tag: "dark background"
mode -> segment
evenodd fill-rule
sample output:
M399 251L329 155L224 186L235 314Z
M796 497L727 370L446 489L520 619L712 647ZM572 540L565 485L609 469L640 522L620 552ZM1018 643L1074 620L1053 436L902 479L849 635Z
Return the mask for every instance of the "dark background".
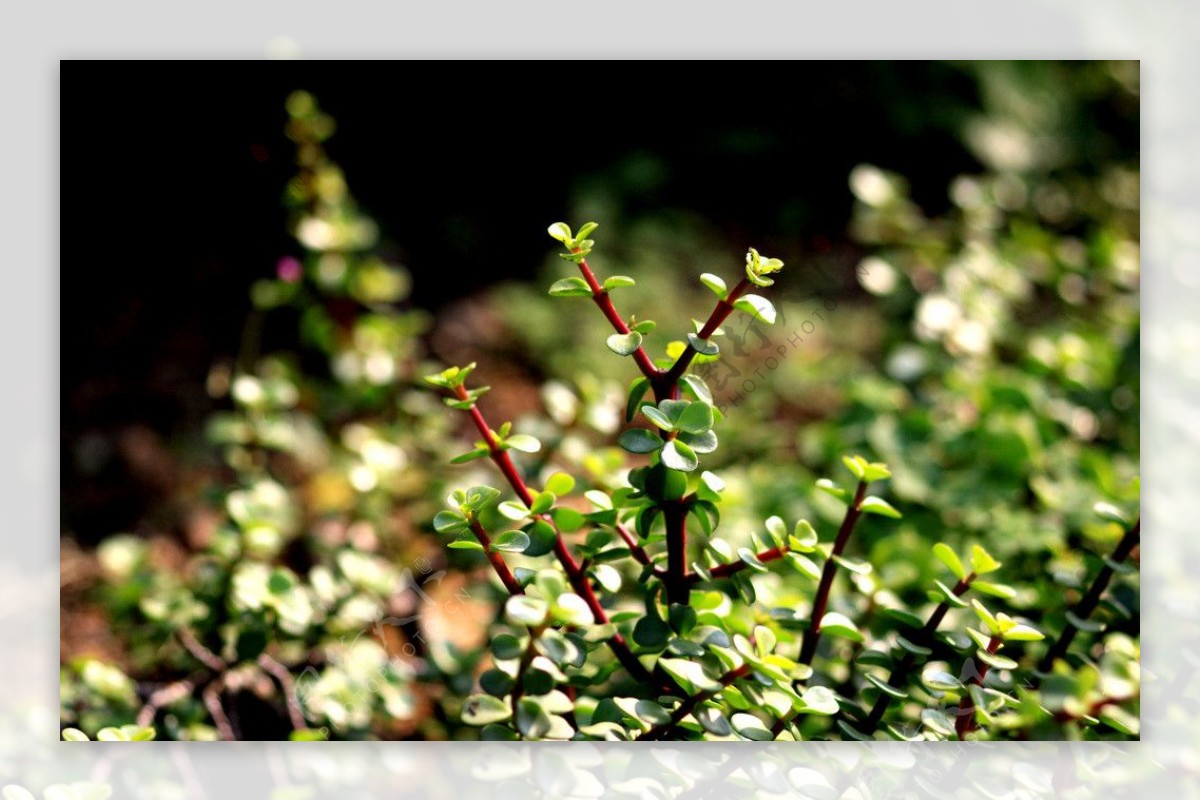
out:
M287 233L280 195L293 170L291 143L283 135L285 97L295 88L309 89L339 125L329 147L364 210L377 220L392 255L414 273L414 303L436 311L443 303L502 278L530 275L546 254L545 222L565 218L572 192L584 182L603 182L627 219L684 207L733 241L841 242L852 203L845 176L862 161L921 178L912 197L931 214L944 207L949 178L980 167L960 143L959 127L980 104L978 81L968 71L946 63L484 63L65 62L62 71L61 142L61 340L63 528L86 542L136 524L172 469L164 454L198 435L210 404L203 382L212 362L235 353L253 279L270 274L279 257L299 251Z

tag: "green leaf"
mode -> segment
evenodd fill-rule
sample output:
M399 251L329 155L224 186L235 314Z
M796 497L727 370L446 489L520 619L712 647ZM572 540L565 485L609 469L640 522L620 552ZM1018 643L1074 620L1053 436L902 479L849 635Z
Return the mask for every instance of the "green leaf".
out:
M446 544L448 548L458 550L469 550L484 551L483 547L477 540L472 539L469 535Z
M627 451L634 453L653 453L663 447L664 441L659 435L649 430L640 428L631 428L622 432L618 439L618 444Z
M708 431L714 425L713 407L706 403L697 401L689 404L683 411L675 422L677 430L693 434L700 434Z
M823 617L820 624L820 633L849 639L855 642L864 642L864 637L853 622L843 614L835 612L828 612Z
M789 543L789 547L795 550L806 552L810 552L816 548L818 541L818 534L808 520L802 519L795 524Z
M530 510L522 503L518 501L504 501L499 504L497 508L500 514L510 520L522 520L530 515Z
M568 244L574 241L571 229L565 222L556 222L549 226L547 231L550 236L564 244Z
M1015 660L999 654L990 653L981 647L976 652L976 657L981 661L996 669L1003 670L1011 670L1017 668L1018 664Z
M937 669L928 669L922 674L921 679L922 683L930 689L942 692L957 691L963 687L962 683L953 675L943 670Z
M799 553L789 552L784 555L785 560L795 569L803 575L813 580L818 580L821 574L821 570L813 561Z
M643 376L634 380L631 384L628 393L625 412L625 421L630 423L636 414L642 399L650 387L650 381Z
M1123 527L1128 528L1130 524L1128 517L1117 507L1112 504L1104 502L1099 502L1094 505L1093 510L1095 514L1108 521L1117 523Z
M982 575L993 572L1001 567L1001 563L994 559L984 548L977 544L973 545L970 560L973 570L977 575Z
M872 674L866 674L867 681L884 693L896 699L904 699L908 697L908 693L902 690L888 684L882 679Z
M481 726L506 720L511 717L511 712L508 702L488 695L476 694L468 697L462 708L462 720L466 725Z
M836 484L828 478L821 478L816 483L816 487L821 490L834 497L845 502L847 498L848 494L846 490Z
M805 708L803 711L809 714L828 715L838 714L839 706L833 693L829 688L821 686L813 686L804 690L801 696Z
M288 737L289 741L327 741L329 738L329 730L324 727L316 729L298 729L291 732Z
M526 453L535 453L541 450L541 442L531 435L523 434L514 434L503 440L502 447L516 450Z
M952 589L940 581L935 580L935 584L941 596L941 599L949 603L953 607L960 608L964 608L969 604L960 596L955 594Z
M663 448L661 452L662 463L671 469L689 472L696 469L698 465L698 460L693 450L687 445L675 440L670 440Z
M557 499L554 493L549 491L543 491L545 492L535 493L530 508L530 514L535 515L541 515L550 511Z
M592 611L582 597L573 593L562 593L556 598L551 607L551 613L555 620L563 624L581 626L590 625L596 622Z
M1044 634L1031 626L1026 624L1018 623L1003 633L1003 639L1006 641L1038 641L1045 638Z
M840 556L831 556L830 558L839 566L853 573L860 575L866 575L872 572L873 568L869 562L853 560Z
M963 579L967 575L967 571L958 556L948 545L939 542L933 546L932 551L934 556L946 566L959 579Z
M547 481L545 486L545 490L554 494L559 497L569 494L575 486L576 482L572 476L563 472L557 472L550 476Z
M531 542L530 538L526 532L517 530L510 530L502 533L492 540L492 549L496 551L523 553L527 549Z
M719 441L715 432L710 430L699 434L680 433L676 439L692 448L696 453L705 454L714 452L718 448Z
M550 514L556 526L563 532L572 533L578 531L586 525L587 521L583 514L574 509L563 507L559 507L552 510Z
M638 322L634 322L632 316L629 324L630 329L646 336L654 331L656 327L656 323L652 320L645 320Z
M772 303L765 298L754 294L746 294L734 301L733 308L742 311L769 325L774 324L777 316L776 310Z
M902 514L886 501L876 496L867 496L863 501L861 506L862 512L884 516L895 519L902 518Z
M548 294L557 297L591 297L593 293L583 278L578 276L573 276L556 281L550 288Z
M642 335L634 330L626 334L613 334L606 339L606 343L609 349L621 356L628 356L634 353L640 346L642 342Z
M689 374L684 376L680 380L682 385L688 389L698 401L709 405L713 405L713 396L711 390L702 378Z
M762 287L770 286L775 282L764 275L780 271L784 265L782 261L776 258L763 258L755 248L749 248L746 258L746 275L751 282Z
M727 297L728 291L725 281L717 275L710 273L703 273L700 277L701 282L707 287L719 298L723 300Z
M90 738L83 732L76 728L67 727L61 732L61 739L64 741L90 741Z
M619 591L622 584L622 578L620 572L615 568L610 565L604 564L598 564L592 570L593 576L599 585L605 590L611 593L615 593Z
M973 581L970 586L974 590L987 595L1004 599L1010 599L1016 596L1016 590L1008 585L979 581Z
M1001 626L995 615L993 615L978 599L972 599L970 605L977 616L986 626L991 634L1000 633Z
M1138 717L1120 707L1113 704L1105 704L1097 714L1100 721L1123 734L1136 737L1140 735L1140 722Z
M438 533L453 533L461 531L467 528L469 522L465 516L455 511L445 510L436 514L433 520L433 526Z
M635 280L629 276L619 275L614 275L606 279L603 283L602 288L606 291L610 291L616 288L629 287L635 286Z
M497 635L492 639L491 646L491 650L497 659L505 660L518 659L524 650L520 639L514 635L503 633Z
M490 449L486 447L480 447L454 457L450 461L451 464L461 464L485 457L490 454Z
M1103 630L1104 627L1102 623L1083 618L1071 610L1066 611L1066 618L1068 622L1080 631L1088 633L1097 633Z
M704 356L715 356L719 354L719 346L710 340L701 338L697 335L693 333L688 333L686 339L693 350Z
M598 223L589 221L583 224L575 236L576 241L585 239L587 237L599 227Z
M658 661L658 665L690 693L719 691L723 685L716 679L708 675L700 664L689 660L670 658L663 658Z
M671 635L670 629L664 621L655 614L648 614L637 621L632 632L633 641L641 647L655 650L665 646Z
M924 725L936 733L946 737L950 737L955 735L955 722L950 716L941 710L926 708L921 711L921 720Z
M509 598L505 605L506 618L512 623L531 627L540 625L546 621L549 610L545 601L525 595L517 595Z
M758 717L750 713L740 712L734 714L730 719L732 726L742 736L749 740L756 741L773 741L774 736Z
M919 657L926 657L932 655L932 651L929 647L922 646L912 642L901 635L897 635L897 644L904 650L909 653Z
M477 512L489 504L500 496L499 490L485 485L470 487L463 495L459 505L464 512Z

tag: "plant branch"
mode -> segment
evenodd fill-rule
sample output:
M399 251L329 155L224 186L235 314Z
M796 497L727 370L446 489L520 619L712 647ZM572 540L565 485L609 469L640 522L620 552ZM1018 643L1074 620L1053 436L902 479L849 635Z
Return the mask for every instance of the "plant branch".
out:
M686 717L693 712L698 705L711 699L735 681L747 675L751 671L748 663L739 667L731 670L724 674L719 680L721 687L715 690L705 691L691 696L684 700L681 704L672 714L669 721L655 726L639 735L636 740L662 740Z
M643 547L639 544L634 536L623 526L619 523L615 523L614 526L619 535L629 548L632 556L636 561L645 566L652 566L652 561Z
M748 563L744 559L739 559L734 562L718 565L708 571L711 577L715 579L728 577L749 567ZM788 552L788 548L774 547L756 554L756 560L766 563L780 559ZM688 573L687 579L689 583L696 583L704 580L700 573Z
M976 665L972 676L968 682L967 690L957 710L956 731L960 739L975 728L974 714L975 710L974 701L969 689L971 685L982 687L989 668L988 664L980 659L981 664ZM1002 639L997 636L992 636L986 649L988 654L995 654L1002 643Z
M862 512L862 505L868 485L866 481L859 481L853 501L849 504L829 557L824 564L815 598L808 628L805 633L799 658L801 664L810 665L815 654L820 636L820 622L826 610L833 581L837 567L834 557L840 556Z
M148 698L136 717L136 725L143 727L150 726L153 722L157 711L161 708L190 695L196 689L196 682L190 679L174 681L154 691Z
M716 330L728 317L734 309L733 303L752 285L748 279L744 278L729 293L726 298L719 300L713 311L697 336L701 339L708 340ZM684 374L697 354L696 350L689 344L673 364L662 377L662 384L668 388L674 386Z
M669 603L687 605L689 597L686 555L687 542L686 519L687 510L685 506L678 502L663 502L662 507L666 529L666 540L668 555L667 573L663 579Z
M585 260L579 260L579 267L584 279L592 293L592 299L616 331L621 334L628 334L631 330L614 306L609 294L601 285ZM656 386L664 373L654 365L646 353L643 347L639 345L632 355L642 374Z
M949 600L943 600L935 609L918 635L916 644L926 646L932 643L933 637L950 608ZM864 734L871 734L877 729L892 700L892 696L881 692L861 730ZM907 679L916 662L916 655L907 650L905 655L893 669L887 683L893 687L900 687ZM959 598L969 587L976 577L976 573L972 572L960 580L951 591Z
M587 604L597 624L604 625L609 622L608 616L596 597L584 572L571 554L561 533L552 519L547 515L537 515L536 518L542 520L552 527L555 532L554 551L565 571L572 588ZM533 497L524 480L520 475L507 451L500 448L498 443L477 406L472 404L469 411L472 419L488 447L492 458L518 496L527 507L532 505ZM651 674L638 660L620 633L615 632L607 641L615 655L625 668L638 680L648 682L652 680ZM464 386L460 385L455 388L456 395L463 400L470 399Z
M1093 581L1088 591L1073 610L1075 617L1086 621L1094 611L1108 586L1115 572L1113 564L1105 564ZM1078 632L1078 627L1068 620L1060 635L1038 664L1038 670L1044 672L1050 670L1057 659L1064 657L1071 643ZM1140 541L1140 519L1127 531L1113 552L1110 562L1116 564L1122 563L1127 559Z
M500 553L493 550L491 546L491 540L485 528L472 516L470 522L470 526L477 539L483 548L488 559L498 576L510 595L519 595L524 593L521 585L504 560Z
M274 677L279 684L284 695L290 721L294 730L303 730L307 728L307 724L303 716L293 678L287 667L272 657L264 653L259 656L257 661L261 668Z

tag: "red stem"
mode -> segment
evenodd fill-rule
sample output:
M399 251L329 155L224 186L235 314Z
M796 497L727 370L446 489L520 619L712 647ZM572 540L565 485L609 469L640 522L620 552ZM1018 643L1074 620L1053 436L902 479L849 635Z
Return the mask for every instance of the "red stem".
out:
M615 529L629 548L634 559L643 565L648 566L652 564L651 560L643 547L638 543L636 539L625 527L618 523L614 523Z
M718 565L707 572L714 578L723 578L747 568L748 564L742 558L730 563ZM775 547L756 554L756 558L763 563L780 559L787 552L786 548ZM689 573L688 578L689 582L695 583L703 579L698 573Z
M932 638L950 608L949 601L943 601L936 608L920 632L917 645L927 645L932 642ZM890 695L881 692L869 716L864 724L866 728L861 730L868 734L873 733L881 721L892 699ZM894 687L899 687L905 682L915 663L916 657L912 652L907 652L889 675L888 684ZM956 597L961 596L968 588L977 575L973 571L959 581L951 591Z
M969 682L967 691L957 711L956 732L961 739L975 728L974 701L969 690L970 685L982 687L989 668L987 663L983 662L976 670ZM996 653L1003 640L997 636L993 636L989 641L986 651L990 654Z
M579 265L582 274L592 293L592 299L616 331L621 334L628 334L631 330L617 311L608 292L604 290L585 260L580 260ZM662 375L662 371L653 365L643 347L639 346L632 355L641 372L656 386Z
M700 704L712 698L736 680L745 676L750 672L750 667L747 663L727 672L719 680L721 685L720 689L701 692L686 699L675 711L668 722L654 727L638 736L636 740L661 740L668 734L689 714Z
M705 324L697 335L700 339L708 340L716 330L728 317L734 309L733 304L751 285L748 279L743 278L725 298L719 301ZM696 350L689 344L671 367L663 376L663 384L668 387L674 386L684 374L697 354Z
M1096 576L1087 593L1074 610L1076 616L1084 620L1088 619L1097 606L1115 571L1107 563ZM1071 643L1078 632L1078 628L1068 621L1059 637L1039 662L1038 669L1044 672L1050 670L1057 659L1064 657ZM1112 554L1110 561L1119 564L1126 560L1140 541L1140 519L1126 533Z
M499 553L492 550L490 538L483 526L476 520L472 519L470 525L478 540L483 547L488 559L511 596L524 594L522 587Z
M830 555L823 567L808 628L804 636L800 657L800 664L810 665L814 657L820 636L820 622L826 611L830 592L837 567L834 557L840 556L861 514L861 507L868 485L865 481L860 480L853 501L848 507Z
M609 622L608 616L593 592L584 572L569 551L564 539L551 518L545 515L536 516L550 525L555 531L555 553L562 565L575 592L587 603L597 624L604 625ZM489 448L492 458L522 501L528 506L532 505L533 497L507 452L500 449L495 437L476 406L472 404L470 412L472 419ZM615 655L631 674L643 681L651 681L651 675L637 659L620 633L614 633L608 641ZM469 400L467 390L461 385L454 389L461 400Z

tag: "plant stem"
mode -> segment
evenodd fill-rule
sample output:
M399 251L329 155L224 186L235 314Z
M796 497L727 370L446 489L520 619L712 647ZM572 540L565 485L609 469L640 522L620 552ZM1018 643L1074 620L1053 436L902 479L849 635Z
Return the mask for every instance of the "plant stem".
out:
M716 330L734 310L733 304L751 285L748 279L742 279L726 297L719 301L703 327L697 335L700 339L708 340ZM696 350L689 344L670 368L665 373L662 378L666 387L674 386L684 374L697 354Z
M663 503L662 507L666 529L666 539L668 554L667 574L664 579L668 602L686 605L689 599L688 581L686 563L687 534L686 529L686 506L677 501Z
M471 528L479 542L482 546L489 561L510 595L517 595L524 594L522 587L500 554L492 549L490 537L482 525L472 517L470 524Z
M708 571L711 577L715 579L728 577L749 567L748 563L744 559L739 559L734 562L718 565ZM755 555L758 560L764 563L780 559L788 552L787 548L772 547ZM687 579L689 583L695 583L703 580L702 576L694 572L688 574Z
M596 597L582 569L571 554L561 533L552 519L545 514L537 517L551 526L555 532L554 552L562 565L574 592L582 598L590 609L597 624L604 625L609 622L608 616ZM477 406L472 404L469 411L472 419L488 447L492 458L525 506L532 505L533 497L507 451L500 449L498 443ZM625 668L638 680L648 682L652 680L651 674L638 660L620 633L615 632L607 641L615 655ZM470 399L464 386L460 385L454 389L457 396L464 401Z
M974 714L975 710L974 701L969 689L971 685L982 687L989 668L988 664L981 661L975 669L974 674L968 682L967 690L957 711L956 731L960 739L975 728ZM992 636L986 649L988 654L995 654L1002 643L1002 639L997 636Z
M1073 611L1076 617L1086 621L1094 611L1116 570L1109 564L1105 564L1093 581L1088 591ZM1068 621L1058 638L1038 664L1038 670L1044 672L1049 671L1057 659L1064 657L1071 643L1078 632L1078 626ZM1116 564L1123 563L1140 541L1140 517L1131 529L1126 532L1114 551L1109 561Z
M724 674L719 680L721 688L714 690L706 691L690 696L673 712L669 721L655 726L638 736L636 740L660 740L666 737L687 715L691 714L698 705L714 697L724 689L738 679L743 677L750 672L750 667L747 663L739 667L731 670Z
M635 537L623 526L619 523L614 523L614 527L625 543L629 547L632 557L642 565L649 566L652 562L645 550L637 541Z
M631 330L617 311L608 292L604 290L585 260L580 260L579 267L582 274L592 293L592 299L616 331L621 334L628 334ZM639 345L633 354L635 362L645 377L650 380L655 387L662 377L662 372L651 361L643 348Z
M867 490L867 482L860 480L853 501L848 507L830 555L823 567L808 628L804 636L799 659L801 664L810 665L815 654L820 636L820 622L825 613L833 580L837 567L834 557L840 556L862 512L861 506Z
M927 646L932 643L933 636L951 607L949 601L942 601L936 608L919 633L917 645ZM872 734L878 727L892 700L891 696L881 691L869 716L859 730L866 734ZM894 687L901 687L907 680L909 674L915 665L916 655L909 651L892 670L887 683ZM955 586L952 591L955 596L961 596L968 588L977 575L973 572L960 580Z

